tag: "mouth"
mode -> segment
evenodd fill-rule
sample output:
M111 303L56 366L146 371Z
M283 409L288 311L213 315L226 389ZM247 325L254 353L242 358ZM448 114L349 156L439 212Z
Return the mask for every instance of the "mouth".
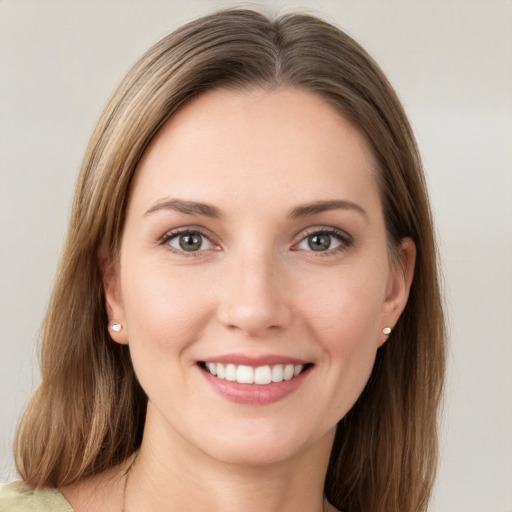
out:
M313 365L312 363L298 364L283 364L252 366L248 365L239 365L231 363L200 361L198 364L202 370L219 379L237 383L258 386L267 386L274 383L279 383L285 381L290 381L309 370Z

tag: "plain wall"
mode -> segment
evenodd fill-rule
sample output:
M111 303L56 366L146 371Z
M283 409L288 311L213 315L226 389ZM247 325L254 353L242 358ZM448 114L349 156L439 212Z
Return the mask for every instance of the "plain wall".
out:
M268 13L304 8L340 25L356 38L380 63L401 96L417 136L425 164L439 236L446 286L446 301L451 333L447 393L442 430L441 463L432 511L437 512L512 512L512 213L512 2L507 0L465 1L394 0L259 2ZM44 315L66 227L74 185L89 134L108 96L138 56L157 40L186 20L233 2L141 0L137 1L0 0L0 482L15 478L11 455L12 440L19 415L39 380L35 344L38 328Z

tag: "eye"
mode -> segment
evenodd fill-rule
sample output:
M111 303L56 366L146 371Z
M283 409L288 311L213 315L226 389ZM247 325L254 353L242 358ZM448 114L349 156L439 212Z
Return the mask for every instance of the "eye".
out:
M315 233L308 236L297 245L298 249L307 250L311 250L315 252L323 252L328 250L333 249L341 245L341 242L333 237L333 235L325 233Z
M300 250L311 251L320 253L323 252L329 252L348 247L352 244L351 238L346 234L334 228L317 230L306 235L293 249Z
M170 233L163 242L173 249L180 252L186 252L190 253L212 249L212 242L204 235L197 231L186 231L174 234Z

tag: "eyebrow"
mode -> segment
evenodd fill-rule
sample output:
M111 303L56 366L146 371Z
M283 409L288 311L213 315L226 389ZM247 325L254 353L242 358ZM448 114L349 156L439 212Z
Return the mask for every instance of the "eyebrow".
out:
M189 215L200 215L221 220L223 216L220 210L214 206L206 203L171 198L161 200L154 204L151 208L146 211L144 216L160 210L172 210ZM355 203L345 200L325 200L323 201L318 201L298 206L292 209L288 217L294 219L303 218L331 210L352 210L357 212L363 216L368 221L368 215L362 207Z
M367 212L359 205L350 201L344 200L327 200L325 201L318 201L296 207L290 212L289 217L292 218L303 218L327 211L332 210L352 210L359 213L367 220L369 219Z
M144 215L147 215L160 210L172 210L189 215L200 215L218 219L222 218L222 215L219 209L211 205L204 203L171 198L169 199L164 199L154 204L151 208L146 211Z

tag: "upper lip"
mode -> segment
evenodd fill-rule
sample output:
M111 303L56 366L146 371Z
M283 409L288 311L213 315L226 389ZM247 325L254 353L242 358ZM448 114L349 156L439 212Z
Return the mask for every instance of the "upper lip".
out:
M303 359L288 356L271 354L254 356L255 355L237 354L232 353L209 357L208 357L197 362L204 362L219 363L250 366L254 367L258 367L267 365L271 366L281 364L305 365L311 362Z

